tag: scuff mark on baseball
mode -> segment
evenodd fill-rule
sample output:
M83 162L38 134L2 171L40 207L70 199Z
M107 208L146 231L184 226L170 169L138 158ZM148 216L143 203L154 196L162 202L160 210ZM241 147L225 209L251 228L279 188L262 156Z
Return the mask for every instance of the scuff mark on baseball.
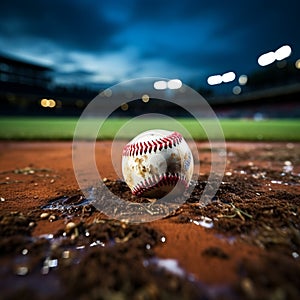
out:
M172 191L177 195L184 192L188 187L193 174L194 164L192 153L187 143L184 139L181 134L177 132L157 129L144 132L140 134L133 139L124 147L122 155L122 173L125 181L134 195L155 198L159 198L163 197Z

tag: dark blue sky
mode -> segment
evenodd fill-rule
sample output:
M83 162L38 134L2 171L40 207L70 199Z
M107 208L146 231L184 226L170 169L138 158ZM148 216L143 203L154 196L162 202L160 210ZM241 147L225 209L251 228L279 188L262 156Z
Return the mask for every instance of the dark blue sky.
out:
M300 58L300 33L299 26L300 0L207 1L177 0L170 1L126 0L122 1L110 0L53 0L49 1L35 0L2 0L0 4L0 51L5 54L50 66L55 70L55 77L58 82L83 84L92 83L99 84L103 83L110 84L133 78L150 76L172 78L179 78L187 84L206 85L206 79L210 75L234 71L237 75L246 74L258 68L257 59L260 54L269 51L273 51L285 44L291 45L293 51L290 60L295 61Z

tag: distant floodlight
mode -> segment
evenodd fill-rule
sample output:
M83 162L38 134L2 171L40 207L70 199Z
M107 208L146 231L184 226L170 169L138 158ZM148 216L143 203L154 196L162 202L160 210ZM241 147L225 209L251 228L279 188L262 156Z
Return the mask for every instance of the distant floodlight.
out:
M56 105L56 101L52 99L48 99L44 98L45 99L41 99L40 103L42 107L47 107L54 108Z
M167 87L170 89L180 89L182 87L182 83L181 80L177 79L171 79L173 80L169 80L167 84Z
M298 59L295 63L295 67L298 69L300 69L300 59Z
M157 90L163 90L167 89L167 82L162 80L160 81L158 81L154 82L154 88Z
M45 99L41 99L40 103L42 107L48 107L49 106L48 101L49 103L49 100L44 98Z
M222 81L225 83L231 82L235 80L236 76L236 74L235 73L231 71L231 72L224 73L222 76Z
M56 106L56 104L55 100L51 99L49 99L48 105L51 109L52 108Z
M276 59L275 53L271 51L271 52L266 53L262 55L258 58L258 64L261 66L266 66L274 62Z
M266 53L262 55L258 58L258 64L261 66L266 66L274 62L275 60L280 61L290 56L292 52L292 50L290 46L289 45L285 45L279 48L274 52L273 51Z
M214 85L221 84L222 82L222 76L220 75L211 75L213 76L209 76L207 80L207 83L210 85Z
M248 76L246 75L240 75L238 81L240 85L245 85L246 84L248 80Z
M292 50L290 46L289 45L285 45L281 47L275 51L275 56L276 60L280 61L281 60L282 60L290 56L292 52Z

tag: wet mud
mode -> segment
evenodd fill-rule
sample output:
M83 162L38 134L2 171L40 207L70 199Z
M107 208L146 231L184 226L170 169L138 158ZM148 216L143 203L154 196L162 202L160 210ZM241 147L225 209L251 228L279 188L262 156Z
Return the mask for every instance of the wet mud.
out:
M300 293L300 222L299 218L300 208L300 144L282 143L227 143L227 165L225 174L215 196L205 205L199 201L207 184L213 186L215 182L208 182L210 166L210 153L206 144L198 143L198 149L201 160L200 174L193 191L187 200L162 219L150 223L133 224L109 218L94 205L93 198L86 198L79 189L72 171L70 143L0 143L1 166L0 175L0 206L0 299L227 299L299 299ZM131 203L155 205L155 200L133 196L124 182L116 176L112 167L104 162L109 161L110 142L102 142L106 150L101 150L99 166L106 170L105 184L111 192Z

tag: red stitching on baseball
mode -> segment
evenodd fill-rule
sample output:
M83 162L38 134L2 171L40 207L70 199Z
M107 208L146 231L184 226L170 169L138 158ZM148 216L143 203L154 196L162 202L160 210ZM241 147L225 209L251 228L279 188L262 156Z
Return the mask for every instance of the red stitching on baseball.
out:
M144 192L156 189L157 187L168 186L172 186L176 187L177 183L183 184L185 188L188 188L188 184L186 178L186 177L181 174L177 173L164 173L159 176L157 175L153 175L147 179L144 180L137 184L132 190L133 195L141 196Z
M168 136L156 139L156 140L140 142L126 145L123 150L123 156L133 156L140 155L148 153L155 152L159 150L170 148L177 146L182 140L182 136L177 132L174 132Z

